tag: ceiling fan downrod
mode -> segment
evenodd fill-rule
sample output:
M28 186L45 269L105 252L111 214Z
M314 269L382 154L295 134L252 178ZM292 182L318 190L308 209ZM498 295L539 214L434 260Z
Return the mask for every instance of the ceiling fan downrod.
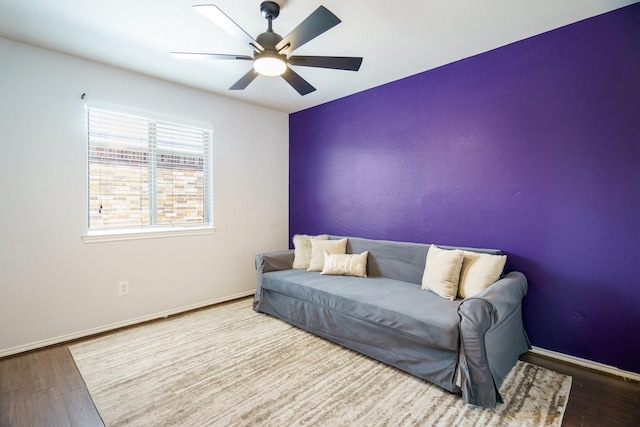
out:
M267 31L273 32L272 27L272 21L279 16L280 8L279 4L272 1L266 1L261 3L260 8L262 14L264 18L268 19L268 27Z

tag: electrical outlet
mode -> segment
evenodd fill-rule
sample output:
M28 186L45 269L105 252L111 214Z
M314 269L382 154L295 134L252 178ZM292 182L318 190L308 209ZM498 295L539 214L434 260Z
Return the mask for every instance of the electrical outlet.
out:
M118 296L120 297L129 295L129 282L128 280L126 281L122 281L118 282Z

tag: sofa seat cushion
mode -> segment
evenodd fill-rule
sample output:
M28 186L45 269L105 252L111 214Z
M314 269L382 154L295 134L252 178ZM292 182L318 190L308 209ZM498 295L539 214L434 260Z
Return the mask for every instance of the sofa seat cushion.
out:
M347 315L404 333L430 346L457 352L459 340L459 316L457 310L461 300L452 301L444 299L433 293L421 289L420 285L381 277L367 278L344 276L329 276L301 270L282 270L263 274L262 291L281 293L297 299L332 309Z

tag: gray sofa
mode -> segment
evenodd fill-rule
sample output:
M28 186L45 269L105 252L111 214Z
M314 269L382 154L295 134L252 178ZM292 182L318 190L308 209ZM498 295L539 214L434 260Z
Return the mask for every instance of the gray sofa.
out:
M258 281L253 310L274 316L303 329L429 381L453 393L461 393L465 403L492 408L503 401L498 388L520 356L531 347L523 327L521 309L521 302L527 291L527 280L521 272L510 272L479 294L465 299L448 300L420 287L429 245L348 237L347 253L357 254L368 250L367 278L328 275L292 268L294 250L256 255ZM468 250L493 254L502 254L495 250L460 248ZM335 240L343 237L331 236Z

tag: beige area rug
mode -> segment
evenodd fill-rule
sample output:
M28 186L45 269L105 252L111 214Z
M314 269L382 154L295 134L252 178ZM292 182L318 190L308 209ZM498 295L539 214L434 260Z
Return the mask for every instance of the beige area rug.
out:
M462 403L461 398L415 377L334 344L266 315L253 312L250 299L246 299L112 334L72 346L70 350L98 410L106 426L429 426L560 426L571 385L572 378L520 361L506 379L500 390L506 402L491 411Z

